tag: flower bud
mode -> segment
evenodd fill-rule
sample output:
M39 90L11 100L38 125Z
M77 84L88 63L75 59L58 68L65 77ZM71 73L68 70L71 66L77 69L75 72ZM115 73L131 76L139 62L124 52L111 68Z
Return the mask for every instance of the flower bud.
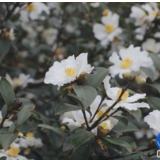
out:
M139 76L141 77L137 77L135 80L136 83L142 85L146 83L146 78Z
M77 79L78 84L82 84L86 82L87 78L87 73L83 72L84 73L81 73Z
M122 74L123 78L124 79L128 81L131 81L133 79L131 73L127 72L126 72Z
M103 16L107 16L110 11L109 9L105 9L102 13Z
M65 126L61 126L60 128L63 132L64 130L65 132L66 128Z
M19 132L18 135L19 138L24 137L23 133Z
M156 141L156 139L152 139L151 141L150 139L150 143L149 141L148 147L151 147L155 145Z

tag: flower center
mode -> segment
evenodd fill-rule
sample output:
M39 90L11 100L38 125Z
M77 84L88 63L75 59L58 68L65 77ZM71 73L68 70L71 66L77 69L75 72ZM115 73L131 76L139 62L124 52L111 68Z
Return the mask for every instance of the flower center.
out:
M31 138L35 136L34 135L32 132L28 132L26 135L27 138Z
M108 129L108 124L105 122L103 122L99 125L104 129Z
M34 7L33 3L31 3L25 8L29 11L31 11L35 8Z
M114 31L114 27L111 25L106 25L105 27L105 31L108 33L110 33Z
M75 68L69 68L65 69L65 71L68 77L75 77Z
M121 64L122 68L125 69L129 68L131 64L131 60L128 58L126 59L124 59Z
M129 93L130 92L126 91L121 98L121 101L119 102L125 102L129 95ZM116 98L118 99L122 91L122 89L120 89L119 91L118 89L117 96Z
M11 81L18 83L20 82L20 79L19 78L15 78Z
M159 11L154 11L153 10L152 15L157 16L158 12Z
M100 110L99 110L97 114L98 119L99 118L103 115L104 111Z
M20 151L20 149L18 148L13 147L15 146L11 146L9 150L8 155L11 157L16 157Z
M110 11L109 9L106 9L102 12L103 16L107 16Z

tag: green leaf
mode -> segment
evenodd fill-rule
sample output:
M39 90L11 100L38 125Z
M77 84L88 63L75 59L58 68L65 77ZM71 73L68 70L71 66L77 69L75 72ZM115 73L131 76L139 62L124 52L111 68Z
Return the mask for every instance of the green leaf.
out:
M73 94L69 94L68 96L70 97L75 101L82 106L83 105L79 98L75 95Z
M136 131L139 130L135 125L129 122L128 121L128 125L126 128L121 122L117 122L119 123L115 126L114 127L112 130L119 133L126 132Z
M139 122L140 122L142 114L140 109L134 110L129 110L125 108L122 108L125 110L130 114Z
M80 146L86 142L93 136L94 136L93 133L86 131L81 131L67 138L64 143L63 147L63 151L64 151L74 148L74 151L73 152Z
M76 149L74 153L73 154L73 160L88 160L90 153L90 146L88 145L89 146L78 147L80 148Z
M70 160L72 159L65 154L59 154L57 157L57 158L66 160Z
M150 86L154 88L160 93L160 84L156 83L152 84L145 84L149 86Z
M20 132L25 133L26 133L37 129L37 125L23 125L25 124L22 125L16 129Z
M13 133L15 129L15 124L14 123L9 127L8 131L9 133Z
M55 115L61 114L69 111L79 110L82 108L69 104L65 103L62 103L58 104L55 110Z
M124 141L119 138L102 138L109 142L114 144L117 145L124 147L126 150L127 148L127 150L130 154L132 152L132 148L131 147L128 143Z
M135 142L132 137L126 136L122 136L124 137L120 137L120 139L128 143L129 145L130 143L130 146L135 148L136 150L137 146Z
M0 54L7 54L9 52L10 48L10 40L6 39L0 39Z
M38 127L39 127L51 130L54 132L55 132L64 138L67 138L67 136L61 129L51 126L44 124L39 124Z
M8 158L6 157L1 157L0 160L6 160Z
M7 113L7 108L8 108L6 104L5 104L2 109L2 117L6 117L5 116Z
M66 88L70 85L68 84L63 85L61 88L60 86L60 91L63 98L68 94L68 89Z
M151 106L156 109L160 110L160 98L154 97L147 97L146 99L150 105Z
M22 101L22 107L26 105L29 105L34 103L30 100L26 98L18 98L21 103Z
M155 54L150 54L150 56L152 59L157 70L160 71L160 62L159 64L160 60L160 56L159 58L158 53L157 55Z
M152 69L145 67L141 67L140 70L141 70L147 75L148 75L149 78L153 81L154 81L154 73Z
M128 123L128 119L126 117L121 115L122 116L111 116L119 120L120 121L127 127Z
M73 85L73 88L77 96L83 104L86 109L89 105L90 107L90 105L94 100L96 98L97 94L96 90L92 87L88 86L83 86Z
M95 67L96 71L96 73L94 74L88 74L87 76L87 80L85 84L88 85L93 86L91 87L97 88L99 85L105 78L108 74L109 72L109 70L105 68L101 67Z
M8 150L8 149L10 146L15 140L18 136L18 134L0 134L0 141L3 147L3 148L5 151Z
M141 156L140 154L142 160L154 160L152 159L141 152Z
M17 126L19 126L23 124L31 115L31 111L29 109L33 106L29 105L25 105L18 113L17 115L18 117L16 123Z
M15 99L15 93L14 93L12 85L5 79L7 78L1 78L0 83L0 91L3 98L8 107L10 107L13 103Z

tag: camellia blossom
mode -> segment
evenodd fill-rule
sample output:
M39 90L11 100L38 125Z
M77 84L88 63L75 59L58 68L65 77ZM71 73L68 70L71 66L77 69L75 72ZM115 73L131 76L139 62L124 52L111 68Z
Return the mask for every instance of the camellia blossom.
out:
M49 83L53 84L54 85L63 86L63 85L71 82L75 80L83 73L87 73L90 74L94 67L90 67L92 66L88 64L87 59L88 54L86 53L81 53L80 55L75 58L75 56L70 56L66 59L59 62L56 61L46 74L45 76L44 83L48 84Z
M147 115L144 119L144 121L148 124L150 128L154 129L157 133L156 142L157 147L160 148L160 127L159 123L160 119L160 111L159 110L155 110L151 112L150 111L149 115Z
M127 48L121 48L118 55L116 52L113 53L109 59L109 61L113 63L114 64L110 67L109 68L111 76L114 77L118 74L119 74L119 77L122 78L122 74L124 73L128 73L135 72L139 71L141 66L155 69L152 59L148 56L148 52L146 51L142 51L141 52L140 47L135 47L132 45L131 45ZM156 79L156 76L155 77Z
M21 73L18 78L14 78L12 79L9 74L6 74L6 79L10 82L13 87L14 88L18 87L25 88L28 84L29 83L34 83L34 79L29 76L31 75L26 75L22 73Z
M19 143L20 147L25 148L32 147L37 148L41 148L43 145L42 140L40 138L36 138L32 132L28 132L26 135L26 136L24 139L23 137L18 139L17 142Z
M123 107L129 110L137 110L139 108L150 108L150 106L146 103L143 102L139 103L134 103L138 100L141 99L145 99L146 95L145 93L143 94L139 94L137 93L132 96L129 97L129 93L130 92L126 91L121 98L121 102L120 100L114 107L114 109L116 109L120 107ZM123 90L117 87L112 87L106 91L107 95L111 100L106 100L106 104L109 106L110 106L117 100L120 95L122 91Z
M6 38L10 40L15 40L14 29L12 28L10 29L3 29L3 31L0 30L0 33L2 38Z
M94 24L93 28L93 32L96 39L100 40L102 42L100 42L102 46L105 46L109 44L109 42L112 42L116 36L118 36L122 31L122 30L119 26L119 16L117 14L110 12L106 15L108 16L103 16L101 19L101 20L103 24Z
M144 50L145 50L149 51L153 53L159 53L160 51L160 42L156 42L155 39L150 38L148 39L144 42L143 41L142 48Z
M43 11L48 15L50 14L50 10L49 10L48 6L47 6L43 3L38 2L34 2L23 6L23 8L20 12L20 18L22 21L27 22L29 21L29 18L32 20L40 19L41 18L40 16Z
M12 125L14 123L8 119L6 119L3 124L3 127L8 127ZM3 117L2 116L2 112L0 110L0 124L1 124Z
M9 147L11 148L7 151L3 150L5 149L0 150L0 157L6 157L6 160L27 160L27 158L23 156L19 155L18 155L20 151L19 146L18 144L14 143Z

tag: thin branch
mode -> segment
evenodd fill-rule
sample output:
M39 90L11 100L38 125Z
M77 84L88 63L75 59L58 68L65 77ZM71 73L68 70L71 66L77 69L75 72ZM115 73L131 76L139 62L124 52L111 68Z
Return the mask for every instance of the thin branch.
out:
M87 128L88 131L90 127L89 127L86 115L84 108L83 106L82 109L83 110L81 110L83 114Z
M122 92L121 93L117 99L111 106L111 108L110 106L96 122L95 120L95 123L90 127L89 131L90 131L96 127L99 123L107 114L108 112L109 114L109 111L113 109L116 104L120 101L121 101L121 98L125 92L129 87L132 83L132 81L130 81L125 88L122 88Z

